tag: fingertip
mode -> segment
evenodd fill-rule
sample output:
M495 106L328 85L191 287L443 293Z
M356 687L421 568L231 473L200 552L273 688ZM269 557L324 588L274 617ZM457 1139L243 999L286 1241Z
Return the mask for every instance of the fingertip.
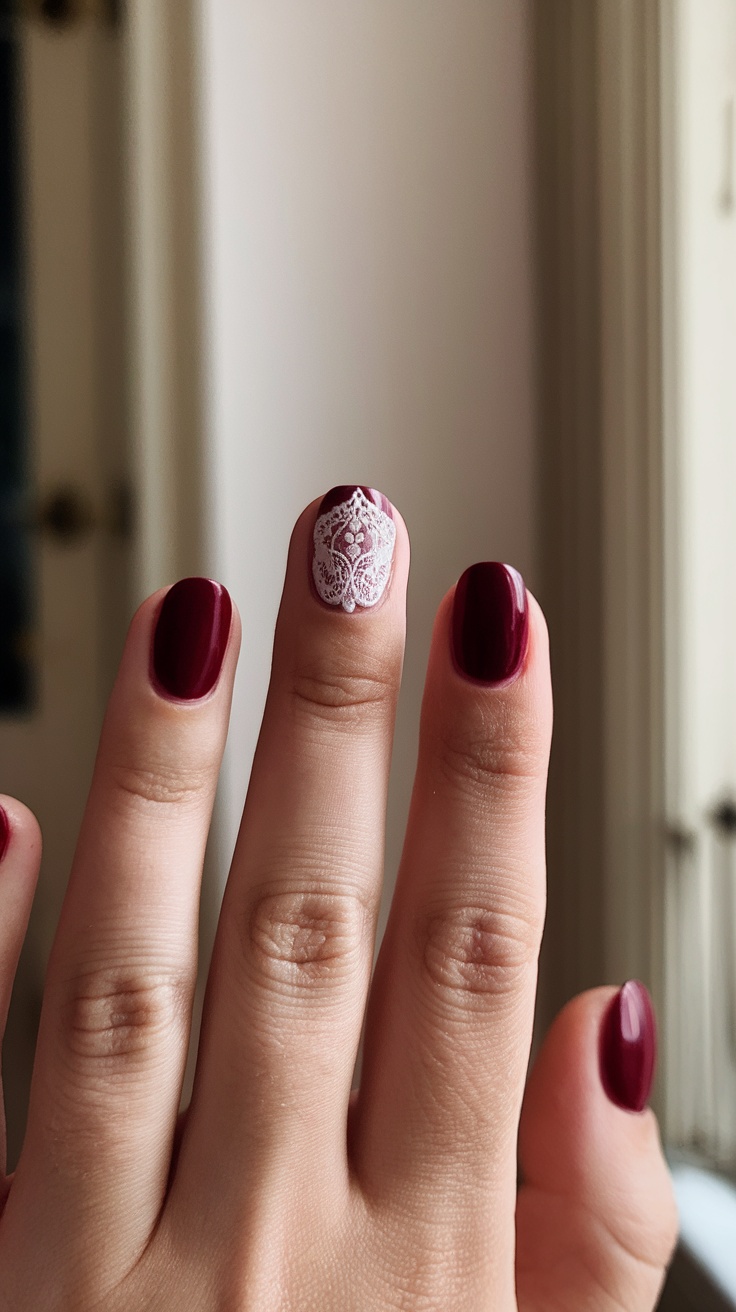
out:
M39 823L31 810L13 796L0 795L0 818L3 822L4 845L0 859L0 1038L2 1032L17 961L26 928L40 869L42 850L42 838Z
M223 687L227 691L233 684L240 647L242 628L239 612L227 588L215 580L203 576L185 578L155 591L141 602L131 619L118 673L117 690L125 688L124 698L153 695L156 701L174 706L207 704Z
M487 755L493 773L535 777L545 782L551 741L553 712L547 629L542 611L533 594L526 592L527 620L523 654L516 672L510 677L490 682L467 674L457 659L458 597L459 580L442 598L435 621L424 700L425 724L443 727L455 744L464 738L474 744L488 743Z
M520 1129L520 1155L523 1171L549 1178L590 1174L592 1169L608 1169L616 1176L630 1158L621 1156L622 1145L638 1155L654 1153L663 1163L657 1117L645 1104L652 1077L642 1083L640 1067L635 1063L615 1072L618 1094L634 1089L636 1096L627 1102L612 1093L611 1051L621 1039L621 1026L615 1022L621 1012L620 1001L626 990L607 986L590 990L573 998L556 1017L546 1037L529 1078ZM651 1052L645 1056L651 1072L653 1064ZM554 1121L555 1133L549 1132Z
M551 1267L564 1273L566 1307L652 1307L676 1242L678 1223L672 1182L662 1151L656 1117L649 1108L633 1113L611 1097L601 1076L601 1037L623 991L600 987L575 997L558 1015L547 1036L529 1079L520 1122L519 1155L522 1179L517 1210L519 1268L524 1292L538 1291Z

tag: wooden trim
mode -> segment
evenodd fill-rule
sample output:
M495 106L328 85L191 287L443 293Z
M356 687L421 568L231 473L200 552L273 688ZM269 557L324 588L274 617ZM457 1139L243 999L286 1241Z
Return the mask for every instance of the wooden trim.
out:
M604 939L602 885L602 669L600 403L600 261L597 206L597 167L596 6L568 0L538 0L535 6L537 242L538 257L540 442L539 521L543 570L540 590L550 630L556 715L548 803L549 910L541 967L539 1022L542 1030L568 997L600 980Z
M203 454L202 313L199 159L196 109L199 92L193 0L165 0L153 5L144 0L129 0L125 30L127 58L129 210L131 241L132 392L131 396L134 472L138 513L136 582L140 597L183 574L200 572L205 548L206 464Z
M204 285L200 198L202 172L197 109L200 89L196 0L128 0L125 32L127 55L129 212L131 239L132 386L130 399L136 517L135 550L135 589L139 599L182 576L208 572L208 517L212 503L204 429ZM199 972L181 1104L187 1105L192 1089L206 976L219 913L222 885L222 829L219 807L216 802L205 859L199 917Z
M664 856L662 638L663 486L661 385L659 11L657 0L538 0L535 9L540 336L540 518L545 575L542 595L550 623L557 716L549 804L550 913L542 967L542 1023L572 994L602 981L642 976L661 1000L662 869Z
M604 747L606 968L612 979L644 973L660 994L659 947L664 859L663 569L664 563L664 450L662 412L662 371L660 149L660 40L658 0L600 0L598 58L600 85L599 156L601 280L601 441L603 480Z

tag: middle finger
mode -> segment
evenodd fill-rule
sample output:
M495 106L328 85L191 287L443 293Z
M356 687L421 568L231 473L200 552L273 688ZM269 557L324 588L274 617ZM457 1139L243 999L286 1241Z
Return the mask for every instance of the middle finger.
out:
M307 1180L333 1166L345 1178L345 1121L370 972L383 860L386 795L396 705L404 648L408 541L403 524L384 497L368 488L340 487L302 514L293 535L275 642L271 684L236 851L222 909L209 980L194 1093L174 1188L184 1200L192 1187L208 1189L222 1204L223 1188L248 1189L267 1172L292 1180L301 1171ZM219 1127L214 1150L211 1126ZM231 1168L247 1162L248 1172Z

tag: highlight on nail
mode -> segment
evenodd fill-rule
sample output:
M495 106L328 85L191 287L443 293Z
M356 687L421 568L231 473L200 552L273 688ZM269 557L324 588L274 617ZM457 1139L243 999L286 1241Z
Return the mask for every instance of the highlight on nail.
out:
M313 533L312 577L317 594L324 603L350 614L358 607L365 609L373 608L382 598L390 580L396 537L396 528L388 500L377 490L361 486L339 486L330 490L321 503Z

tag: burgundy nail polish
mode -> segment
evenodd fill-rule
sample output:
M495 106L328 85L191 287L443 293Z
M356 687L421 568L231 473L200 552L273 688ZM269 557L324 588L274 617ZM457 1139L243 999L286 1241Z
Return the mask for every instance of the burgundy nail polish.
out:
M318 596L327 605L351 613L358 607L365 609L373 607L380 601L390 580L396 536L391 503L377 490L361 486L337 486L324 497L319 509L313 532L312 579Z
M637 981L627 981L614 997L605 1014L602 1024L600 1042L600 1067L602 1083L609 1098L618 1106L628 1111L641 1112L647 1104L653 1083L656 1061L656 1021L650 996L645 986Z
M520 671L526 653L528 637L528 610L526 589L522 577L515 569L499 562L481 562L468 568L458 581L455 592L452 621L452 644L455 663L461 674L487 684L497 684L511 679Z
M4 809L0 806L0 863L6 854L9 845L10 837L10 826L7 814Z
M219 676L228 642L232 615L232 602L226 589L212 580L194 577L180 580L166 593L157 621L153 643L153 676L161 691L170 697L186 700L200 699L213 688Z

